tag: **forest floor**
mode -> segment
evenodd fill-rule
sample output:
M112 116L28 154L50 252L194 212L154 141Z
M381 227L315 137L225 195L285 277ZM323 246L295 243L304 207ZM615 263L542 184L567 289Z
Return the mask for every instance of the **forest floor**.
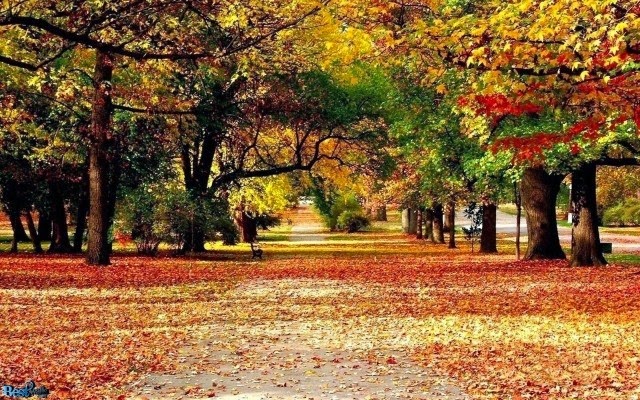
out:
M0 383L21 386L30 379L52 391L48 399L197 399L202 398L247 399L636 399L640 396L640 267L637 252L610 256L613 264L605 268L568 269L566 262L514 262L512 241L501 239L497 256L472 254L468 243L461 242L452 250L398 234L396 214L388 224L377 224L372 231L348 236L320 231L316 217L305 207L292 216L293 223L263 234L264 260L252 260L248 246L218 247L208 255L147 258L124 253L113 256L111 267L88 268L81 257L17 255L0 257L0 317L5 325L0 332Z

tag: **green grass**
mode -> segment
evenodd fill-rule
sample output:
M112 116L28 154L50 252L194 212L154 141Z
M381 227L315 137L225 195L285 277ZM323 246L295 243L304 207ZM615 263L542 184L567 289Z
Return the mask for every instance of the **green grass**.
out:
M610 263L619 264L617 263L628 264L640 264L640 254L605 254L605 259Z

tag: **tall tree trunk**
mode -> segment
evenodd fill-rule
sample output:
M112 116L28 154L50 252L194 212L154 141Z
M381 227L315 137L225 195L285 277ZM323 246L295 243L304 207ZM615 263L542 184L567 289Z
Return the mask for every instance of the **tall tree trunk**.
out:
M420 208L416 210L417 214L417 227L416 238L419 239L423 239L423 212Z
M52 223L51 219L49 215L49 211L44 209L38 209L38 235L41 241L50 241L52 238Z
M564 176L546 173L543 168L538 167L525 169L521 185L522 201L526 214L526 219L528 227L528 242L527 251L524 258L528 260L553 259L565 259L566 256L560 245L558 234L555 206L558 193Z
M514 183L514 192L516 207L516 260L520 260L521 254L520 242L521 230L521 220L522 208L521 193L517 183Z
M408 208L404 208L401 213L401 221L402 229L403 233L408 234L410 231L410 226L411 210Z
M256 223L255 218L251 218L245 211L242 214L241 220L242 240L246 243L250 243L256 240L257 236L257 227Z
M25 215L27 222L27 224L31 238L33 244L34 252L38 254L43 253L43 250L41 246L41 242L32 216L31 211L25 211Z
M572 172L572 186L571 199L573 212L572 229L572 248L570 265L575 267L586 266L602 266L607 264L601 250L598 226L596 195L596 166L593 164L586 164Z
M27 235L21 220L20 215L20 211L17 205L11 205L8 214L9 214L9 218L13 233L13 237L15 241L21 242L25 242L30 240L28 235Z
M449 241L448 248L456 248L455 235L455 203L452 201L447 204L446 211L446 215L445 224L449 234Z
M433 240L434 243L444 243L445 241L444 237L443 220L443 208L442 204L438 203L433 205L433 215L432 222Z
M90 207L88 225L87 264L92 265L110 265L108 240L109 224L109 146L112 139L111 130L112 96L112 79L114 63L113 56L97 49L94 76L94 83L95 87L91 123L89 161L89 203Z
M480 242L480 253L497 253L496 227L496 210L497 208L495 204L491 202L484 202L482 206L482 228Z
M375 220L378 221L387 221L387 213L386 204L382 203L379 207L376 208Z
M49 184L49 188L51 207L51 212L53 231L52 238L48 252L51 253L68 253L72 251L72 248L69 240L67 220L67 216L64 203L64 199L57 182L53 182Z
M417 209L409 209L409 220L408 233L414 235L418 234L417 233L417 220L418 216Z
M89 204L88 187L82 186L81 191L79 196L77 213L76 218L76 227L74 235L73 246L73 251L79 254L82 250L83 241L87 223L87 216L89 209Z
M426 209L423 214L423 217L425 228L424 238L433 242L435 241L434 237L433 226L433 213L432 209Z

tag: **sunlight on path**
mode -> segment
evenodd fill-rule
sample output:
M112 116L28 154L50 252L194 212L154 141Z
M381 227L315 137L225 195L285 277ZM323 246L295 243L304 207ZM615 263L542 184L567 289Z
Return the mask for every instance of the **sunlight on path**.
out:
M228 303L228 309L243 310L248 314L224 319L206 329L206 333L200 342L181 351L180 369L177 373L149 375L132 388L139 398L168 399L193 399L210 397L239 400L278 399L417 399L466 400L467 396L447 379L416 363L411 359L412 351L400 341L383 333L384 339L366 330L338 329L335 325L338 321L293 318L279 312L271 318L255 318L260 311L281 303L281 298L288 298L303 304L321 297L351 296L363 292L364 288L342 282L304 279L286 279L249 282L230 292L224 301ZM357 327L359 321L347 321Z
M291 231L290 242L319 242L324 241L329 234L327 229L325 228L320 219L310 205L301 204L297 209L295 214L293 216L293 226Z

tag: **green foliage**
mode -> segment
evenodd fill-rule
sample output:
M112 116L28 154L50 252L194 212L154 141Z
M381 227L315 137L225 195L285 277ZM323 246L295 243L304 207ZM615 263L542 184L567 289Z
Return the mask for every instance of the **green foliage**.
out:
M280 217L268 214L260 214L255 217L256 225L263 230L267 230L268 228L277 226L281 224L281 219Z
M188 192L170 185L165 186L149 184L145 184L127 192L118 207L118 230L130 232L138 250L141 254L155 255L161 242L169 243L177 249L181 248L191 232L194 226L202 230L208 240L222 239L225 244L236 244L238 232L229 214L228 204L223 200L192 196Z
M640 225L640 199L631 198L624 201L624 202L604 210L603 217L603 222L605 225L616 226L635 226Z
M311 191L314 198L314 207L320 215L324 223L329 229L334 230L338 229L350 232L354 232L362 229L369 225L369 221L365 216L361 205L354 193L339 193L331 189L324 188L317 179Z
M347 210L342 212L337 218L336 227L337 229L347 231L345 232L351 233L359 231L369 226L371 221L360 211Z
M470 228L465 227L461 227L463 232L466 240L471 242L472 248L472 253L474 250L474 245L478 240L481 234L482 230L483 209L476 202L470 202L463 212L464 214L471 222Z

